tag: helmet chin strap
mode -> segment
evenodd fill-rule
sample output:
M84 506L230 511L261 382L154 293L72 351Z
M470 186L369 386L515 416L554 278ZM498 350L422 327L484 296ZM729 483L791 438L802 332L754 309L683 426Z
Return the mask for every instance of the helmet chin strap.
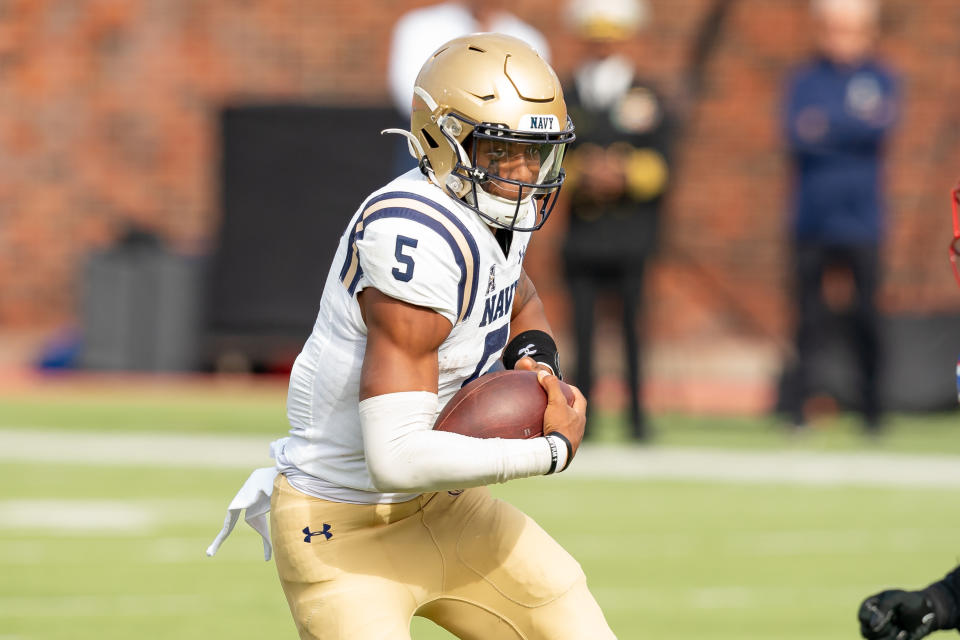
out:
M511 200L488 193L478 185L476 192L478 201L476 205L478 209L488 216L506 227L516 226L523 227L530 210L531 195L523 199L519 202L519 208L516 200ZM516 213L517 219L513 220Z

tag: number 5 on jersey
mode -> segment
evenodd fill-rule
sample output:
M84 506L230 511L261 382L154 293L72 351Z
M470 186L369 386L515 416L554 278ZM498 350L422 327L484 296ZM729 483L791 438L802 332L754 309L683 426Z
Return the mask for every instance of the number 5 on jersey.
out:
M408 247L412 248L416 248L419 240L398 234L396 243L395 254L396 260L403 266L402 270L396 267L391 272L395 279L404 282L410 281L413 277L414 261L412 257L403 253L404 248Z

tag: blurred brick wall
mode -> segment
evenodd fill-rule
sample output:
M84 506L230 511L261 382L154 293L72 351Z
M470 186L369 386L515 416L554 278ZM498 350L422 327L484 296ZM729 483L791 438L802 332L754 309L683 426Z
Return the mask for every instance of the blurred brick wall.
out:
M216 116L221 105L243 101L385 104L385 72L391 25L403 11L429 2L352 0L0 0L0 327L38 327L68 323L74 317L78 268L87 250L110 243L130 220L155 228L180 250L201 252L208 248L218 221ZM693 108L690 132L678 155L677 180L668 212L664 248L651 275L650 333L661 341L700 341L731 337L780 341L789 333L783 229L787 178L779 139L778 100L784 73L808 52L807 0L739 0L727 24L709 67L705 97ZM904 76L907 104L890 162L891 219L884 304L888 310L931 310L960 307L945 256L950 227L946 195L960 171L960 3L956 0L889 0L883 50ZM632 49L645 73L673 89L689 42L711 0L653 0L654 22ZM535 241L530 268L561 329L567 309L554 253L563 230L562 211ZM555 1L516 0L514 11L547 32L561 76L570 69L577 55Z

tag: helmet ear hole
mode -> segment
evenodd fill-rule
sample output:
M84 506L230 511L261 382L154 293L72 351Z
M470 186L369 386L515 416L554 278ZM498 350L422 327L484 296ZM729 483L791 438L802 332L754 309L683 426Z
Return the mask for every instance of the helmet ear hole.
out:
M421 129L421 133L431 149L435 149L439 148L439 144L429 133L426 128Z

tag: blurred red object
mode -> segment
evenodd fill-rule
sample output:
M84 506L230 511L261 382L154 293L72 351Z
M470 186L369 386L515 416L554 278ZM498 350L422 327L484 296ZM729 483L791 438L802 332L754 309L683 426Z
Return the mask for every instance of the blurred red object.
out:
M950 258L955 278L960 286L960 267L958 267L957 261L960 256L960 216L958 216L958 208L960 208L960 184L951 191L953 223L953 237L950 247Z

